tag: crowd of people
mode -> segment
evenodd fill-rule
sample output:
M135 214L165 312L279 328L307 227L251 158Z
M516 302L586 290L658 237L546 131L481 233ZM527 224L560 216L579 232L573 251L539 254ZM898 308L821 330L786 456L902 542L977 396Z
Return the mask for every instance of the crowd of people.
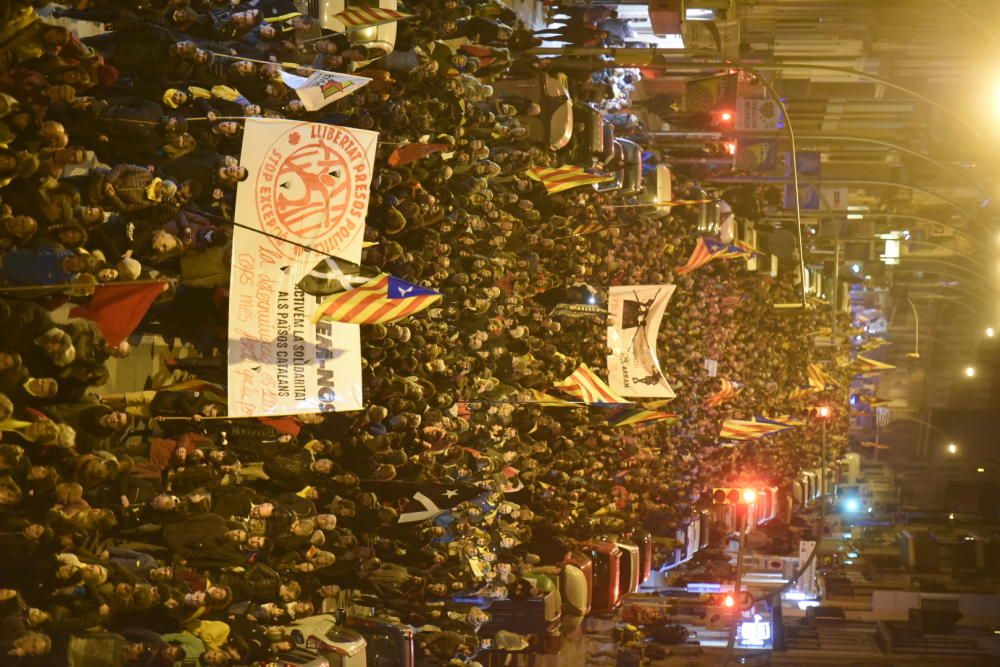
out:
M608 209L615 196L584 187L551 196L525 170L562 163L548 147L529 139L523 118L540 113L537 103L495 97L490 81L549 67L523 50L538 41L496 0L410 0L392 52L327 33L285 0L235 4L208 0L94 1L56 7L40 0L8 0L0 4L0 278L5 291L0 307L0 664L93 665L248 664L290 649L289 624L364 595L382 615L416 627L420 665L469 664L481 649L480 631L491 622L489 607L458 600L524 598L534 593L526 574L560 560L575 542L645 528L663 545L709 500L705 488L743 471L780 485L815 456L807 428L735 449L717 441L722 418L805 411L811 398L788 399L805 380L811 333L826 323L818 312L776 316L773 303L796 300L790 272L774 278L746 271L743 262L716 261L691 274L674 277L696 241L696 210L677 206L668 217L642 209ZM367 223L364 263L443 293L441 303L400 323L362 327L364 411L269 420L227 420L224 390L231 226L236 187L248 174L240 162L242 117L303 119L379 131L381 140ZM613 429L599 407L554 408L531 402L532 390L546 391L581 365L605 367L604 317L554 318L552 304L590 294L601 301L610 285L677 283L659 338L662 370L679 396L667 407L677 423ZM170 362L175 383L142 392L118 393L105 363L130 352L128 342L110 346L93 321L52 316L67 301L85 303L97 284L157 278L170 284L138 328L196 352ZM308 112L278 74L289 63L370 77L367 87L319 111ZM412 490L437 485L462 500L422 522L399 523ZM429 139L450 149L405 166L388 166L392 146ZM717 360L719 373L744 388L728 404L704 407L719 383L705 372L705 359ZM523 651L544 638L493 630L494 648ZM82 39L56 17L105 29ZM578 233L579 225L601 225L598 232Z

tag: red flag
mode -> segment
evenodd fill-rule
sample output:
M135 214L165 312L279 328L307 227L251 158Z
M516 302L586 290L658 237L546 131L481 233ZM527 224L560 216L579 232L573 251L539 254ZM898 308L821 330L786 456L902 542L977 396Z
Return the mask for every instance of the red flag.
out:
M301 430L301 424L292 416L287 416L283 417L261 417L259 421L275 429L281 433L297 437Z
M405 165L435 153L443 151L450 148L449 144L437 144L411 143L395 149L389 157L387 162L391 166L398 166Z
M154 301L168 287L165 282L144 282L140 284L125 283L98 285L88 306L78 306L70 311L70 316L90 319L98 325L109 345L116 346L132 334Z

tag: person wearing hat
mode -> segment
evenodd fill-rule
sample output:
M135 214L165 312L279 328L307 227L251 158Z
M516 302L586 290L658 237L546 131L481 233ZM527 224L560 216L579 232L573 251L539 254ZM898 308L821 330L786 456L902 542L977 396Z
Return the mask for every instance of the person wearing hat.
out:
M89 196L93 203L112 208L122 213L130 213L154 206L160 203L170 201L176 193L177 187L175 183L156 176L151 168L138 165L124 163L117 165L109 170L94 170L89 189Z

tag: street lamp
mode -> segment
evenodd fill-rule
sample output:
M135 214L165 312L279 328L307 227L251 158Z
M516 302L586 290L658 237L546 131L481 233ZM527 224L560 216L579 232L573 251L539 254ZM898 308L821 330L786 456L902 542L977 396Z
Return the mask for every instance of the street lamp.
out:
M832 408L828 405L819 405L816 409L816 418L820 421L822 426L821 433L821 468L820 491L822 502L826 504L826 496L827 490L826 485L827 467L827 439L826 428L827 422L832 415Z
M911 308L914 316L915 323L914 350L906 354L907 357L914 359L920 359L919 346L919 320L917 308L911 299L907 298L907 301Z
M957 454L958 450L957 444L953 443L949 443L947 446L947 450L949 454L953 455Z
M987 327L985 331L985 333L986 337L991 338L995 337L995 332L993 327Z
M964 371L965 376L969 378L971 378L975 377L976 371L976 369L972 366L967 366Z

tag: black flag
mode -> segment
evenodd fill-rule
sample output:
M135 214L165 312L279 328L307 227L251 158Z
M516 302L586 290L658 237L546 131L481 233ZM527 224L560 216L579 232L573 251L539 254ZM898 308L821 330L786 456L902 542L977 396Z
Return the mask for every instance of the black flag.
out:
M298 282L297 287L304 292L311 295L321 297L353 289L365 284L371 279L379 275L379 271L371 267L362 266L340 258L328 257L322 260L307 274Z
M427 482L363 480L359 483L363 490L375 493L380 501L387 502L400 501L402 506L397 523L412 523L431 519L452 509L461 503L474 499L487 492L475 485L459 483L445 484Z

